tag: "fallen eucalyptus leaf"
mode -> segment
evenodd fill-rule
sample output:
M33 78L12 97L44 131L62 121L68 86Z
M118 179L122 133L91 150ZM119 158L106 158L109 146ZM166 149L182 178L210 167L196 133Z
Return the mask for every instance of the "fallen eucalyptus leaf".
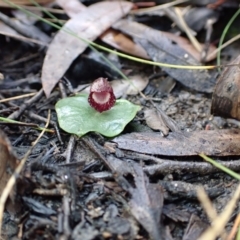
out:
M138 133L124 134L113 139L112 141L118 145L118 148L142 153L147 154L155 155L174 156L193 156L202 153L206 155L213 156L236 156L240 155L239 141L240 141L240 129L225 129L223 130L207 130L188 132L170 132L168 136L163 137L159 133L153 132L152 133L146 132Z
M42 71L42 82L44 91L47 97L48 97L55 86L61 78L65 73L71 64L76 58L79 55L88 47L88 43L80 40L79 38L86 39L92 41L94 40L106 30L115 22L129 12L132 6L132 3L124 1L125 2L115 2L106 1L93 4L73 18L67 21L61 30L57 33L49 46L47 53L44 60ZM69 33L75 33L79 37L77 37Z
M115 105L109 110L102 113L98 112L89 105L88 100L88 94L81 94L74 97L64 98L57 102L56 106L56 110L60 127L65 131L72 134L75 134L80 137L89 132L97 132L103 135L108 137L112 137L117 135L121 133L127 124L135 117L136 113L140 110L140 106L135 105L130 102L126 100L121 99L116 101Z

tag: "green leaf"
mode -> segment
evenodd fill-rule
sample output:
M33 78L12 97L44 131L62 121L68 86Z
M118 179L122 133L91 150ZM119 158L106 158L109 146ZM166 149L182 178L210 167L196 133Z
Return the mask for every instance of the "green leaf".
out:
M108 137L112 137L117 135L121 133L127 124L134 118L136 114L142 107L135 105L128 101L123 99L117 100L114 106L110 110L100 113L91 107L88 102L88 95L81 94L74 97L65 98L57 102L56 106L55 106L57 114L60 127L65 131L69 133L78 135L80 137L85 134L92 131L97 132L103 135Z

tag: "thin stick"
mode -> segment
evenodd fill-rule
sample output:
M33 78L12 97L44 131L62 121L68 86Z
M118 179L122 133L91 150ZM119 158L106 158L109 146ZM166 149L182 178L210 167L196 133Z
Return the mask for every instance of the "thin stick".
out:
M25 94L18 96L13 97L0 100L0 103L6 102L19 99L30 97L36 95L36 93L28 93L30 94Z
M14 38L21 41L33 43L43 46L48 46L48 44L41 41L26 37L23 36L19 34L18 35L16 34L8 33L5 31L0 31L0 34L6 36Z
M211 223L218 217L216 209L213 206L203 187L199 187L197 190L197 194L199 201L200 201L203 208L203 209L208 217ZM227 235L225 231L223 231L222 235L221 233L221 238L224 239L226 239Z
M14 184L16 183L17 177L18 177L26 162L33 149L39 141L45 132L49 124L50 120L50 109L48 113L48 118L44 128L36 140L33 144L31 148L28 150L23 159L22 159L12 175L8 181L4 189L0 198L0 237L1 235L2 223L4 210L5 204L8 197L13 188Z
M233 240L236 235L237 232L239 228L240 222L240 214L238 214L236 218L233 226L230 233L229 234L229 235L226 240Z
M240 39L240 34L238 34L238 35L232 38L220 46L215 50L208 55L209 59L210 58L226 47L239 39Z
M240 13L240 8L239 8L232 17L227 24L224 29L220 39L219 44L218 46L220 47L221 46L228 31L230 27ZM219 50L218 52L217 59L217 63L220 64L220 56L221 52Z
M218 217L212 222L212 226L207 229L198 239L199 240L214 240L223 231L235 208L240 197L240 185L238 185L238 186L231 200L230 200L222 213L218 215Z
M183 17L182 16L181 10L177 7L175 7L175 11L178 17L179 21L184 29L184 30L192 44L198 52L201 52L202 50L202 48L200 44L196 38L191 34L191 30L190 29L186 23Z

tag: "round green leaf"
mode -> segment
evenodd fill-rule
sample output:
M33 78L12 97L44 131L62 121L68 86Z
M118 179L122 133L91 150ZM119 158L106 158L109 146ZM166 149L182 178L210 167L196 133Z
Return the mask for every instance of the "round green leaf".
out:
M140 110L140 106L135 105L128 101L123 99L117 100L114 106L110 110L100 113L91 107L88 102L88 95L83 94L73 97L65 98L57 102L56 106L55 106L57 114L60 127L65 131L80 136L92 131L97 132L103 135L108 137L112 137L117 135L122 132L126 125L135 117L136 113Z

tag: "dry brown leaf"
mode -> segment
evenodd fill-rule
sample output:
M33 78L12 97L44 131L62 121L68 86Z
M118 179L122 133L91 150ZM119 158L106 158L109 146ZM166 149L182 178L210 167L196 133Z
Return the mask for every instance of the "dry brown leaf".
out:
M132 55L143 58L148 59L150 59L147 53L144 48L142 48L139 44L135 43L128 37L124 34L112 29L110 29L107 31L100 37L102 41L117 49ZM175 35L175 34L167 32L162 31L163 36L164 35L170 40L174 42L196 59L196 60L200 62L202 57L200 53L196 50L189 40L183 37ZM215 46L211 44L205 61L207 62L211 61L216 58L216 54L212 55L210 54L216 50ZM201 44L202 48L204 47L204 44Z
M135 133L122 135L112 140L117 143L119 148L143 153L148 154L158 155L175 156L190 156L197 155L201 153L212 156L227 156L240 155L240 149L239 145L240 139L240 129L227 129L223 130L208 130L189 132L170 132L168 136L163 137L158 133Z
M147 109L144 111L145 121L146 119L146 124L151 128L155 130L157 130L161 131L164 135L168 135L169 131L169 129L164 122L160 113L160 112L155 109Z
M112 29L110 29L100 36L101 40L113 47L117 49L132 55L146 59L149 59L149 57L146 52L140 45L135 43L128 37L124 34Z
M18 162L16 157L13 152L10 142L7 137L1 129L0 132L0 163L1 161L0 170L0 195L1 195L4 188L5 188L6 184L11 176L12 172L14 171L16 167ZM14 192L13 194L12 192L10 196L13 201L14 196Z
M64 8L65 13L71 18L76 17L80 13L88 8L78 0L56 0L56 2L63 10Z
M198 61L200 62L202 60L201 53L196 50L195 48L188 39L184 38L185 37L178 36L172 33L168 32L162 32L166 37L176 43L183 49L191 55ZM216 48L215 46L211 44L209 47L209 50L205 61L207 62L211 61L216 58L216 56L217 54L212 55L210 54L216 50ZM201 44L202 50L205 45L203 44Z
M11 2L18 5L35 5L29 0L12 0L9 2ZM45 4L50 3L55 1L53 0L34 0L39 4ZM5 2L1 0L0 1L0 6L8 6L10 5Z
M100 2L92 5L82 12L76 17L70 20L64 25L63 29L58 32L51 43L45 57L42 72L42 82L44 91L47 97L49 96L52 90L57 83L64 74L71 64L73 60L87 48L88 44L82 41L76 37L69 34L65 30L73 32L77 34L81 38L87 39L91 41L95 39L101 34L115 22L129 12L132 7L132 3L128 2L109 2Z

